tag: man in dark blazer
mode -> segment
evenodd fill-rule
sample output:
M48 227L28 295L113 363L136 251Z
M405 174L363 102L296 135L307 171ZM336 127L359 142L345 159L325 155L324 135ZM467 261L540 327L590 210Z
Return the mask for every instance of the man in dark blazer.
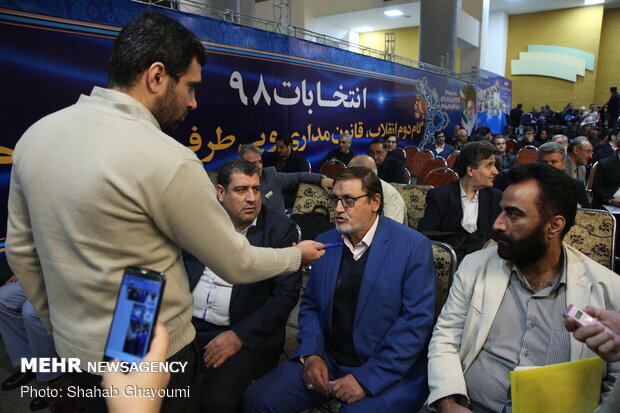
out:
M539 147L538 156L538 162L547 164L556 168L562 171L565 171L565 164L567 156L562 144L555 142L546 142ZM585 208L590 208L591 206L589 199L588 200L586 189L583 181L575 178L571 178L576 191L577 197L578 207Z
M618 150L614 155L599 161L594 179L592 191L593 191L593 208L605 209L603 205L607 204L620 207L620 197L617 196L616 193L620 187L620 160Z
M327 251L324 257L315 263L303 297L299 315L299 346L290 359L249 387L245 396L245 412L299 412L335 397L342 402L341 412L374 412L407 413L419 411L427 395L427 367L426 350L433 324L434 312L434 269L430 241L414 230L380 215L382 206L381 182L372 171L363 167L349 167L336 176L330 202L336 217L336 228L318 237L324 243L345 243Z
M310 164L299 152L293 151L292 146L293 140L290 135L277 135L275 141L277 151L265 160L265 166L269 167L274 166L278 172L284 172L288 173L295 172L310 172Z
M405 178L404 169L405 167L403 163L393 158L388 156L388 152L386 142L380 138L372 140L369 146L368 155L373 158L377 167L379 178L389 183L406 183Z
M419 231L448 232L470 234L475 238L479 239L481 243L495 237L495 232L492 227L495 220L501 211L499 204L502 196L502 192L492 187L494 179L498 172L495 166L495 148L489 141L478 141L465 144L457 159L455 167L460 179L430 190L427 194L425 213L419 224ZM464 204L467 210L464 215Z
M227 413L242 412L242 395L249 384L277 366L285 338L285 322L298 300L301 283L301 272L244 285L231 285L222 280L212 271L194 257L186 255L184 260L194 298L194 306L192 322L197 332L197 339L202 355L203 378L201 396L201 411L212 413ZM246 234L248 241L255 246L279 248L289 246L294 242L298 242L297 226L284 215L261 208L259 175L256 167L248 161L238 160L225 163L218 174L217 197L231 218L236 230Z
M493 138L493 143L496 148L497 152L495 156L499 165L499 170L509 169L516 165L517 160L515 155L510 153L506 152L507 147L506 144L506 138L502 135L498 135Z
M240 146L237 158L246 160L255 164L258 169L261 180L261 199L263 206L272 211L282 212L293 207L296 193L300 183L307 183L319 185L327 192L331 191L332 179L321 174L306 172L279 172L273 167L263 168L261 149L248 143Z

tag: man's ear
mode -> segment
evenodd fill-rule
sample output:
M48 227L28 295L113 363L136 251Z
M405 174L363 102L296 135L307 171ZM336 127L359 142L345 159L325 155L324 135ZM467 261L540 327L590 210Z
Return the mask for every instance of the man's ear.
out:
M381 203L381 195L378 193L376 193L371 200L371 204L372 204L371 208L373 212L377 213L379 210Z
M549 224L549 230L548 234L549 238L552 238L559 237L566 225L566 222L564 217L560 215L555 215Z
M146 72L146 85L149 91L154 94L157 94L163 90L167 87L167 83L170 79L162 62L153 62Z
M223 198L224 188L222 185L217 184L216 187L216 192L218 200L221 204L223 202Z

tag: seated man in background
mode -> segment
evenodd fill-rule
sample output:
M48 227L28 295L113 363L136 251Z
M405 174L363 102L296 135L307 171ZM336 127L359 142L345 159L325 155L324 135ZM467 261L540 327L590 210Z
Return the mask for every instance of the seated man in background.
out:
M533 146L537 147L541 144L535 140L535 132L534 128L530 126L523 127L523 135L522 140L518 141L514 149L514 153L518 154L519 150L526 146Z
M338 139L338 148L333 150L329 151L324 160L323 163L335 159L340 161L347 165L354 156L356 156L354 152L350 150L351 144L351 136L345 132L340 135Z
M495 156L499 164L499 170L509 169L516 165L516 156L510 153L506 152L506 140L503 135L499 135L494 138L492 142L496 148L497 152Z
M457 132L456 139L453 143L455 150L462 150L463 146L468 143L469 138L468 135L467 130L463 129L459 129Z
M538 152L538 162L546 164L562 171L565 171L565 164L566 156L564 148L561 144L554 142L548 142L541 145ZM576 190L578 205L578 207L585 208L590 208L591 206L587 196L586 189L583 181L573 178L571 178Z
M293 207L295 196L300 183L307 183L319 185L328 193L331 189L333 179L320 174L305 172L289 173L279 172L273 167L263 167L261 150L257 147L251 144L244 144L239 147L238 158L251 162L258 168L261 182L260 185L262 204L267 207L272 211L282 212Z
M434 135L435 140L435 144L428 146L428 149L432 151L435 156L440 156L446 159L454 152L455 152L455 148L451 145L446 143L445 140L446 140L444 132L440 131L436 131Z
M593 155L593 146L585 136L578 136L570 142L567 148L567 154L565 172L568 176L581 180L585 185L586 171L586 167Z
M384 140L380 138L376 138L369 144L368 155L373 158L377 167L379 178L389 183L409 183L405 182L404 163L388 156L387 146Z
M194 299L192 322L197 332L197 339L202 355L202 376L201 411L212 413L227 413L242 412L242 395L251 382L276 367L285 341L285 324L289 314L298 301L301 284L301 271L285 276L280 276L259 282L234 286L218 277L214 272L194 257L187 255L184 260ZM299 240L296 225L284 215L261 207L259 170L252 163L242 160L226 162L218 172L217 198L230 217L235 230L245 235L252 246L277 248L288 247Z
M328 249L325 257L314 265L300 308L298 346L291 358L250 386L245 396L245 412L298 412L321 403L332 397L343 402L340 412L377 412L406 413L417 412L427 395L426 368L426 350L434 316L434 274L432 250L429 241L414 230L380 215L382 207L382 190L380 180L371 170L361 167L352 167L342 170L335 180L330 202L335 214L336 228L317 238L328 243L345 242L340 247Z
M594 180L592 189L593 195L593 208L604 209L604 205L611 205L616 207L620 207L620 158L618 152L613 155L599 161Z
M27 299L19 281L15 281L14 275L0 289L0 335L5 344L7 352L13 367L19 367L22 358L54 358L58 357L55 350L53 338L47 331L33 307ZM2 383L2 390L6 391L18 388L28 383L35 377L34 373L19 370L8 378ZM59 377L61 373L51 372L36 372L37 381L43 383L50 383ZM30 410L35 411L45 408L48 404L46 398L37 396L32 399L29 406Z
M438 319L429 348L429 385L431 393L428 402L431 409L441 412L511 412L509 372L520 366L542 366L593 357L594 353L581 343L571 339L564 327L563 313L570 303L582 308L591 305L617 311L620 307L620 277L561 241L574 223L577 201L573 183L564 173L555 168L537 162L514 167L509 174L509 185L503 195L501 203L502 211L494 223L498 245L466 256L455 275L449 296ZM618 363L609 363L603 382L603 391L607 392L618 376Z
M554 142L562 144L566 150L568 147L568 138L566 135L560 134L555 134L552 139Z
M384 138L386 144L386 148L388 152L387 156L392 158L404 164L405 162L405 157L401 151L396 151L397 145L397 138L396 134L392 133L388 133Z
M310 164L299 152L293 151L292 146L293 138L287 134L285 135L277 135L275 140L276 152L271 156L265 160L265 167L275 167L278 172L310 172Z
M405 201L398 191L390 184L382 180L381 181L384 201L383 208L383 215L407 226L407 211ZM365 167L373 171L377 176L377 169L373 159L369 156L365 155L360 155L355 157L349 162L348 166L352 167L356 166L361 167Z
M495 232L492 227L494 221L500 211L499 203L502 195L501 191L492 187L494 179L498 172L495 166L495 148L489 141L478 141L465 144L455 163L455 169L461 179L432 189L427 193L425 213L418 226L419 230L423 232L430 231L469 234L467 243L468 247L464 248L459 255L463 255L481 247L488 240L495 237ZM443 239L452 244L453 240Z

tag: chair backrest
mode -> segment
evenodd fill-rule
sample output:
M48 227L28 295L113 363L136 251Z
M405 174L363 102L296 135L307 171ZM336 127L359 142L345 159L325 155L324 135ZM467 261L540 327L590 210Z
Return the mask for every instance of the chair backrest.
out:
M594 163L591 169L587 184L587 190L592 190L593 185L596 172L598 168L599 163L598 161Z
M452 169L460 152L461 151L456 151L449 155L449 156L447 160L447 167Z
M506 140L506 152L513 154L516 144L517 143L515 139L509 138L507 139Z
M417 183L424 185L429 185L425 180L428 175L432 170L440 168L447 168L447 162L442 158L434 158L436 159L429 160L424 163L422 167L418 171L418 175L414 177L417 179Z
M424 185L429 185L435 187L439 186L455 181L459 179L458 174L453 170L448 167L442 167L431 170L424 179Z
M417 229L418 223L424 215L426 203L426 197L428 190L432 188L431 186L396 184L391 185L398 191L405 201L407 212L408 225L412 228Z
M520 165L528 163L536 162L538 155L538 150L535 146L531 145L527 145L519 150L517 157L517 165Z
M616 222L614 216L609 212L604 210L586 209L578 209L574 225L566 235L564 241L595 261L612 270L614 269L614 256L615 242Z
M207 173L212 182L214 186L218 184L217 183L219 172L215 171L207 171Z
M403 171L406 184L411 184L412 176L409 170L405 167L404 166Z
M565 243L575 248L590 258L604 266L612 270L614 269L615 257L614 258L616 223L614 216L606 210L587 209L578 209L576 214L575 223L563 239ZM490 239L483 248L491 247L497 245L496 241Z
M393 151L402 155L403 159L405 159L406 161L407 156L407 152L401 147L396 147Z
M408 146L403 149L405 151L406 157L405 159L413 157L415 154L419 152L419 148L416 146Z
M413 178L420 179L422 169L427 162L432 160L434 156L432 152L418 152L413 158L411 162L407 159L406 165L411 173ZM426 171L427 173L430 169Z
M325 206L330 212L330 221L334 221L333 211L328 207L328 194L323 188L317 185L305 183L301 183L299 186L294 204L292 214L301 214L312 213L315 206L320 205Z
M452 283L453 277L457 267L457 258L454 249L449 245L445 243L436 241L431 241L433 254L435 273L435 320L437 319L448 296L450 287Z
M333 179L337 176L340 171L346 168L346 165L342 161L335 159L331 160L327 160L319 169L319 173L327 176Z

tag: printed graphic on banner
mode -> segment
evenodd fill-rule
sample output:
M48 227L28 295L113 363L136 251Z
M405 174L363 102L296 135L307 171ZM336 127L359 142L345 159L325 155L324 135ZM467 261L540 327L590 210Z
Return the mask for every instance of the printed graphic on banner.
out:
M462 125L471 131L475 125L476 98L473 85L465 81L277 34L192 15L183 15L183 23L190 27L204 43L208 54L208 62L202 72L203 83L196 91L198 106L172 136L195 153L208 170L217 170L226 161L235 157L239 144L252 143L262 148L268 158L275 150L275 137L279 134L291 134L294 140L293 148L311 162L313 170L318 170L327 152L337 147L338 136L346 132L353 137L352 151L365 154L370 140L391 133L397 134L399 146L416 145L422 147L432 142L434 132L441 130L448 132L455 125ZM88 16L58 15L67 12L38 8L36 13L8 10L0 11L0 70L3 75L0 79L7 110L0 113L5 128L0 146L0 204L6 205L14 149L19 137L40 118L75 103L81 94L89 94L93 86L106 87L108 64L114 37L128 18L145 6L138 3L109 0L91 3L96 10L113 6L118 14L94 13L91 21L71 20ZM0 239L6 232L6 206L0 209Z
M504 132L505 126L509 124L509 115L511 108L511 101L512 95L511 90L511 81L505 78L488 71L479 70L478 75L477 103L478 119L479 123L490 128L493 134L500 134Z

